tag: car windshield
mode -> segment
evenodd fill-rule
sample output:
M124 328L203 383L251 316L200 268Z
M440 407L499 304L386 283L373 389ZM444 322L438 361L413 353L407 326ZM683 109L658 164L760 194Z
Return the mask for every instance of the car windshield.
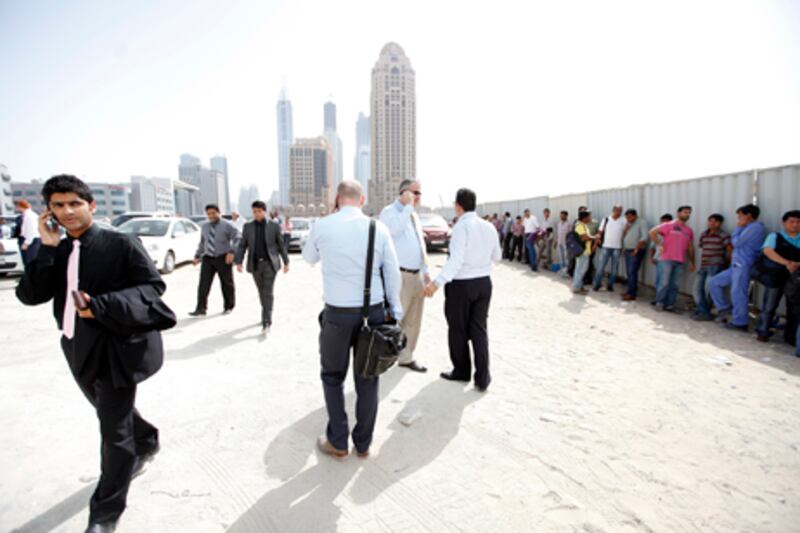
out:
M420 219L422 227L427 228L447 228L448 224L443 217L437 215L431 216L432 215L421 216Z
M144 220L138 219L134 219L125 223L118 228L120 232L138 236L162 236L166 235L169 225L169 221L163 220L154 220L150 219Z
M292 225L293 230L307 230L309 229L309 225L308 221L304 220L293 220L289 219Z

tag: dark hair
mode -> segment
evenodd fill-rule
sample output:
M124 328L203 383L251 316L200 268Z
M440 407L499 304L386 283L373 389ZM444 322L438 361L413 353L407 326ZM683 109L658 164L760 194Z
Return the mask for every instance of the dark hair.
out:
M670 221L674 220L674 219L673 215L669 213L666 213L662 215L659 220L662 221Z
M545 211L550 212L551 212L551 211L549 207L545 207L543 210L543 212Z
M583 220L591 216L591 212L589 211L580 211L578 214L578 220Z
M800 219L800 210L792 210L785 212L782 217L782 221L784 222L788 221L789 218L796 218Z
M588 207L586 206L579 206L578 211L579 213L583 211L587 211L588 209Z
M708 220L713 220L711 219L718 221L720 224L724 222L724 216L718 213L713 213L715 214L711 214L708 218Z
M471 190L466 188L462 188L457 191L456 198L456 203L462 207L465 212L470 212L475 210L476 206L476 194Z
M751 215L754 220L758 219L760 214L760 208L753 204L748 204L738 208L735 213L740 213L744 215Z
M255 209L257 208L265 211L267 210L267 206L265 202L259 200L255 200L251 205L251 208Z
M60 193L74 193L87 202L92 203L94 199L90 188L80 179L72 175L63 174L54 176L47 180L43 186L41 193L43 197L45 204L49 205L50 199L53 194Z
M563 214L568 216L569 214L567 210L563 210L559 212L561 213L559 214Z
M521 220L522 218L522 216L521 215L517 215L516 218L516 220Z
M509 217L511 216L510 212L506 211L504 215L505 216Z
M688 205L681 205L677 210L677 212L680 212L687 209L692 210L692 207Z
M215 210L218 212L220 212L219 206L216 204L207 204L205 207L205 211L211 210Z
M625 211L625 215L631 215L638 216L637 210L632 208Z

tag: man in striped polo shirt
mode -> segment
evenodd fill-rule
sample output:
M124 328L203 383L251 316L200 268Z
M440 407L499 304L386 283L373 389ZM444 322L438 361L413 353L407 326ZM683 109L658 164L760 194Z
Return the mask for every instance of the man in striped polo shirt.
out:
M708 217L708 229L701 234L699 241L699 246L702 251L701 256L701 265L696 277L694 287L694 301L697 308L692 318L699 321L708 321L713 320L710 309L711 303L709 288L709 282L712 277L723 270L729 262L732 250L730 235L721 229L725 218L720 214L715 213Z

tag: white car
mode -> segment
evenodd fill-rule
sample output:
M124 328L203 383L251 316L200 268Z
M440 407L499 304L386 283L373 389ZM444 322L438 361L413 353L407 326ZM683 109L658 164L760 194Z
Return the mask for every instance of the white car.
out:
M24 266L18 244L16 238L3 238L0 242L0 276L5 276L9 275L20 276L24 273Z
M136 236L140 239L151 258L162 273L171 273L178 264L192 260L199 244L201 235L199 226L187 218L169 217L132 218L118 227L118 231Z
M312 220L308 218L291 218L290 221L292 225L292 230L287 252L292 251L302 251L303 248L310 234L312 224Z

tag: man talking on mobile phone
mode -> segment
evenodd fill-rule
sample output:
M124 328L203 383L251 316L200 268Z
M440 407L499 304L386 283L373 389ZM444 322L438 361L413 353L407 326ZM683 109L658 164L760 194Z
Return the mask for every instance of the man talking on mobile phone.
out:
M158 371L164 361L160 331L175 326L175 315L161 300L165 285L141 243L132 236L103 229L92 222L96 205L89 187L75 176L60 175L47 180L41 191L47 208L39 218L40 250L27 269L16 290L17 298L26 305L38 305L53 299L53 313L62 335L61 346L76 382L95 409L100 423L101 443L101 476L91 498L88 533L113 532L125 506L130 481L159 450L158 429L141 417L135 407L136 385ZM63 240L54 220L67 231Z

